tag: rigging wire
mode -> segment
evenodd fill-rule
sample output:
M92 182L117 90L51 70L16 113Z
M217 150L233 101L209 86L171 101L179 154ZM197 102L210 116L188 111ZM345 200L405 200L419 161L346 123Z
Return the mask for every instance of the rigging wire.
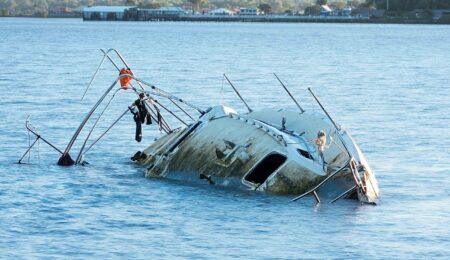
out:
M224 103L223 101L224 97L224 93L223 91L224 87L225 75L224 77L225 73L222 77L221 84L220 99L220 103L223 107Z
M30 132L28 129L27 131L29 143L28 149L31 149L31 139ZM31 151L28 153L28 164L30 163Z
M38 165L40 165L40 140L39 139L41 138L38 138L38 147L37 151L38 159Z

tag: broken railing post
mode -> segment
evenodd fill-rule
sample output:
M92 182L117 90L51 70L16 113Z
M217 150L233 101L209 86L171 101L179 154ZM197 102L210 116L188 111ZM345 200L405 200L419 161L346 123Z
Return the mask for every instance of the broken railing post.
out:
M315 190L313 192L314 197L316 201L316 204L320 204L320 202L321 202L319 197Z

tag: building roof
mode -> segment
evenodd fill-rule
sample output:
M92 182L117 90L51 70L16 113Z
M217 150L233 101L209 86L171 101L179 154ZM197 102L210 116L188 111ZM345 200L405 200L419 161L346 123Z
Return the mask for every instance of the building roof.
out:
M217 8L219 9L215 9L209 12L209 14L227 14L231 15L235 13L234 12L224 8Z
M183 12L186 10L181 7L173 7L169 6L167 7L160 7L159 10L164 11L174 11Z
M332 9L327 5L323 5L321 6L322 10L323 11L328 12L332 12Z
M128 9L137 7L135 6L89 6L91 7L87 7L83 8L83 12L123 12Z

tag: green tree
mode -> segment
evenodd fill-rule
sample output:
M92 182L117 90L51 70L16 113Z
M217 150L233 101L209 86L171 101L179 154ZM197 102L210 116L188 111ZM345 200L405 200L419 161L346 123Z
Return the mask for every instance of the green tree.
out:
M34 15L42 17L46 17L48 16L48 12L49 6L46 0L38 0L34 2Z
M429 0L422 0L418 1L418 2L416 6L417 9L429 9L430 7L430 5Z
M337 0L337 1L330 3L330 7L331 6L335 9L342 9L347 5L346 2L345 2L342 0Z
M305 15L319 15L320 13L320 8L322 8L318 5L314 5L314 6L307 7L305 10Z
M194 5L194 9L197 10L199 10L201 6L207 3L209 1L207 0L187 0L190 2Z
M358 7L361 3L361 1L355 0L349 0L351 1L347 1L347 6L352 7Z
M138 4L138 1L136 0L126 0L125 2L125 6L126 5L134 6Z
M157 9L161 7L161 4L156 2L152 2L150 3L142 4L142 2L139 6L142 8Z
M261 4L260 4L258 8L265 14L269 14L272 10L272 8L269 4L265 3Z
M6 8L2 8L4 9L1 9L0 16L4 16L2 17L6 16L9 16L9 12Z
M370 8L375 7L374 2L373 0L366 0L366 1L360 4L359 7L368 8Z

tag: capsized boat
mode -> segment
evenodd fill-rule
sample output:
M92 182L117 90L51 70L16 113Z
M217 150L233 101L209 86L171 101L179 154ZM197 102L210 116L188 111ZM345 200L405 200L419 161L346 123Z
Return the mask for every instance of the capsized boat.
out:
M359 147L349 134L333 120L312 91L308 89L324 113L305 111L299 104L279 78L275 75L284 89L298 107L300 111L276 110L267 110L255 111L251 109L228 78L224 75L230 85L248 109L247 113L239 113L230 107L222 106L213 106L204 110L135 76L130 68L118 51L111 49L103 52L104 56L91 81L90 86L106 58L120 71L119 75L87 114L64 150L55 149L62 154L57 164L67 166L77 164L83 164L86 153L129 111L133 113L136 124L136 141L141 142L141 125L155 123L164 135L152 143L145 149L134 154L132 160L143 167L147 178L161 177L205 184L226 186L277 194L296 196L294 201L311 194L319 204L323 200L334 202L342 198L353 198L365 203L375 203L379 197L379 190L376 178ZM135 92L137 100L102 134L88 145L88 141L94 129L116 94L122 90ZM69 152L85 126L100 105L109 94L110 99L93 124L75 160L71 158ZM170 127L165 117L168 113L183 124L177 128ZM121 68L111 57L110 53L115 53L126 68ZM177 107L176 111L168 109L161 100L170 102ZM42 136L34 132L27 123L27 129L38 137L48 143ZM177 112L190 118L190 122L185 122ZM189 108L199 115L194 117L188 113ZM19 163L31 148L31 145Z
M375 176L358 146L348 133L342 129L335 129L333 125L324 115L306 111L302 113L282 110L278 111L262 111L240 114L228 107L222 106L212 107L193 124L168 134L157 140L142 152L138 152L133 158L138 164L146 167L146 177L162 177L217 185L238 187L277 194L294 195L303 194L296 199L312 193L319 203L322 198L334 201L342 197L356 198L362 202L373 203L378 199L379 190ZM317 147L311 140L315 140L319 131L327 131L330 142L329 146L323 153L323 160Z

